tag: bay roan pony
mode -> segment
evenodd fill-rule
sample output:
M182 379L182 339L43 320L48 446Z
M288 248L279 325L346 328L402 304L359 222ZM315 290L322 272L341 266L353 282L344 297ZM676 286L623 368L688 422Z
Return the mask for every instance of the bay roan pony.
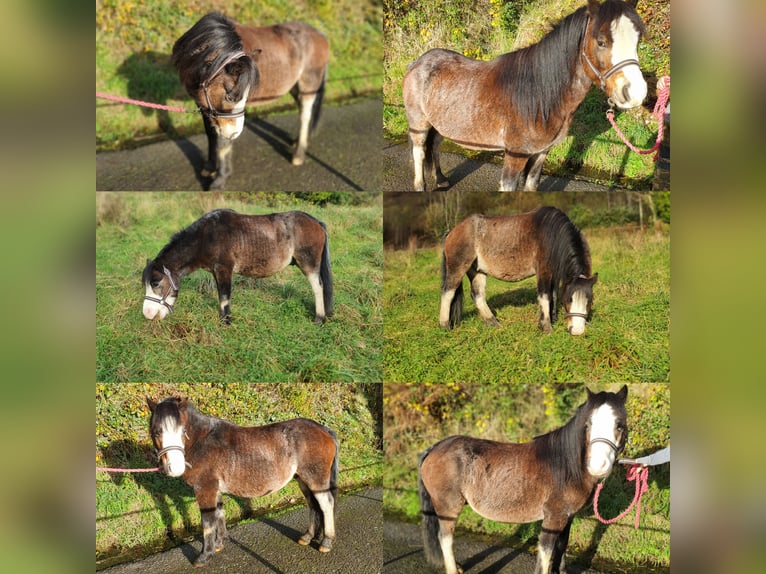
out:
M488 275L504 281L517 281L537 275L537 297L540 308L539 327L546 333L550 333L557 318L559 301L563 301L566 313L567 331L573 335L583 335L593 301L593 289L599 274L591 274L590 250L580 231L562 211L553 207L542 207L534 211L518 215L498 216L470 215L445 235L443 247L441 301L439 321L443 328L455 327L462 318L463 296L462 277L467 275L471 285L471 296L481 317L489 325L498 325L498 321L486 302L486 283Z
M297 540L300 545L309 545L313 539L321 539L319 551L329 552L335 537L335 506L337 498L338 442L334 431L314 421L301 418L256 427L241 427L221 419L201 414L184 398L166 398L158 404L147 397L147 403L151 411L150 430L161 468L170 477L181 477L194 491L201 513L204 548L194 564L201 567L216 552L221 552L227 533L221 493L250 498L263 496L278 490L295 478L308 503L309 523L307 531Z
M315 323L319 324L333 315L333 283L331 270L328 237L325 224L306 213L295 211L265 215L248 215L225 209L217 209L205 214L189 226L175 234L152 261L148 259L143 274L145 290L143 313L147 319L163 319L172 311L178 296L181 278L202 267L213 274L218 289L220 318L225 323L230 323L230 305L232 273L253 277L265 277L273 275L290 265L296 265L308 279L314 295L315 305Z
M628 389L624 385L618 393L587 391L587 401L578 408L574 416L565 426L522 444L506 443L463 436L453 436L445 439L426 450L419 458L419 489L425 552L428 561L437 566L444 566L447 574L460 572L453 553L453 534L461 510L466 503L484 518L500 522L525 523L542 520L535 574L565 573L565 554L573 516L586 504L597 483L611 472L617 455L623 450L628 434L625 405Z
M243 131L245 106L266 104L290 93L300 107L300 131L292 162L296 166L304 163L309 134L318 121L325 88L326 73L330 54L328 41L319 31L307 24L296 21L261 27L240 25L220 13L212 12L203 17L174 43L172 59L179 72L182 84L201 110L208 140L209 161L202 173L203 177L213 177L210 189L222 189L232 170L231 155L232 143Z
M616 0L589 0L587 7L582 7L565 18L537 44L485 61L472 60L456 52L443 49L430 50L411 64L403 80L403 97L408 123L414 163L414 187L417 192L425 189L424 170L434 172L437 188L446 189L450 183L440 170L439 147L444 136L466 148L480 150L503 150L504 154L500 191L511 191L522 187L526 190L536 190L544 161L550 148L566 136L575 111L588 92L593 82L597 82L613 104L626 109L641 105L647 93L647 86L639 68L637 44L645 28L632 5Z

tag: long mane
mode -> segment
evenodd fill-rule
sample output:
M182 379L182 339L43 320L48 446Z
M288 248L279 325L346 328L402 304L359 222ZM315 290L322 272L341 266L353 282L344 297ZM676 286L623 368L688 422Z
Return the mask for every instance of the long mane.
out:
M163 247L155 258L155 261L159 261L168 256L180 248L186 249L193 248L201 241L201 233L206 227L212 223L218 222L224 216L237 213L229 209L216 209L203 215L197 220L185 228L175 233L171 238L167 244Z
M575 73L581 43L587 23L586 7L581 7L558 23L551 32L536 44L499 56L502 61L502 70L498 77L499 85L509 96L518 112L529 122L534 122L539 115L545 121L560 104Z
M548 462L558 489L562 489L569 484L576 486L582 484L584 479L585 447L585 426L592 408L587 402L579 406L573 418L563 426L546 434L536 437L534 441L536 453L539 459Z
M591 260L588 246L580 231L562 211L552 207L543 207L534 212L533 221L536 230L544 253L546 264L551 273L555 288L560 291L566 283L581 275L591 276Z

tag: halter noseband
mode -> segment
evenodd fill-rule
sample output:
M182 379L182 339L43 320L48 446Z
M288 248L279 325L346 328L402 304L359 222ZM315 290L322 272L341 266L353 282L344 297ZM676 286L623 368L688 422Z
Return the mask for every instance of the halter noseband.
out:
M565 314L565 318L577 317L582 318L587 321L589 316L585 313L571 312L569 312Z
M223 118L232 119L242 117L245 115L244 109L238 112L221 112L215 109L211 102L208 90L210 83L218 76L225 66L235 60L247 55L244 51L239 51L228 57L201 85L205 96L207 108L200 107L199 111L211 118Z
M584 45L581 56L599 80L602 91L606 92L606 80L626 66L633 65L640 66L639 60L634 59L626 59L614 65L602 74L595 66L588 57L585 51ZM590 15L585 28L585 34L587 38L587 32L590 22Z
M617 455L622 449L616 445L611 441L609 439L600 437L596 437L590 441L591 445L595 443L600 442L604 443L611 447Z
M161 304L162 305L167 308L169 313L173 313L173 304L167 303L167 298L171 296L177 296L178 292L178 288L176 283L173 279L170 271L163 265L163 272L168 279L170 284L170 289L159 298L146 295L144 299Z

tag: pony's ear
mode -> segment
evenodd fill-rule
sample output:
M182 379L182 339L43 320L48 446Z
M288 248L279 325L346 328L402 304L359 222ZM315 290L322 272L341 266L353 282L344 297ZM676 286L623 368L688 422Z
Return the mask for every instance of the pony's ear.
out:
M147 396L146 399L147 405L152 413L153 413L157 405L157 403Z
M186 397L179 399L179 408L185 410L187 406L188 400L188 398Z
M625 0L626 4L627 4L633 8L636 9L638 0Z
M627 397L628 391L627 385L624 384L620 390L618 391L617 396L620 400L624 402L625 401Z
M594 394L588 387L584 387L586 388L587 395L587 399L590 400L594 395Z
M594 273L591 277L590 279L592 280L592 285L594 285L597 283L598 279L598 273Z
M588 0L587 12L590 17L594 19L597 15L600 7L600 0Z

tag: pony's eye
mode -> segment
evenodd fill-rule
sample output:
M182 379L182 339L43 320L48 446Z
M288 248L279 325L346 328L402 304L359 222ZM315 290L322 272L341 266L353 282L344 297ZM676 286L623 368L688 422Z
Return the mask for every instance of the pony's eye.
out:
M602 39L598 39L597 43L600 48L605 48L606 46L606 42Z
M150 286L154 289L158 288L160 284L160 281L156 280L155 281L151 281Z

